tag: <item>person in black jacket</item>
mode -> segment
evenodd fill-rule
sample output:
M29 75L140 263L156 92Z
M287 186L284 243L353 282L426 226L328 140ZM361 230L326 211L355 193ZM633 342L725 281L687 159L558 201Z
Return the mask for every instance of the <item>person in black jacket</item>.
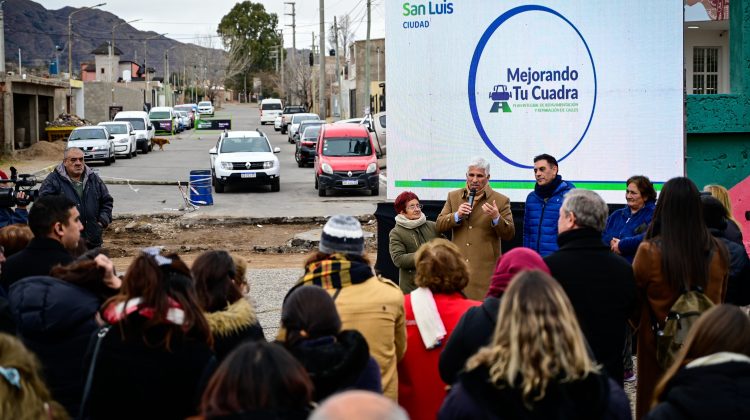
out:
M377 363L370 355L368 344L363 335L357 330L341 330L341 321L332 298L324 289L314 286L300 286L291 290L285 299L282 308L280 342L306 369L314 385L313 401L320 402L334 393L349 389L358 389L382 393L380 369Z
M40 197L48 195L64 195L75 202L78 209L83 227L83 236L86 240L86 245L90 250L102 246L102 232L112 221L113 199L102 179L85 164L83 151L77 148L70 148L65 150L63 162L45 178L39 190Z
M596 362L591 358L571 304L560 285L550 275L538 270L523 272L514 277L501 301L497 325L489 346L483 348L467 362L467 371L461 374L446 398L437 419L631 419L631 412L625 391L602 372Z
M731 222L725 216L725 208L719 200L712 196L701 195L701 199L703 206L703 210L704 220L711 234L716 238L723 242L729 252L730 261L729 274L725 302L741 306L750 305L750 261L743 245L741 245L729 238L727 234L727 229Z
M92 368L93 344L87 358L87 371L93 371L89 400L81 409L84 418L88 414L91 419L133 419L137 418L182 419L197 414L200 396L208 379L215 368L216 360L211 349L212 341L209 327L198 303L191 274L184 262L175 254L162 256L156 248L148 248L136 257L127 270L120 293L103 304L102 317L112 328L101 338L99 351Z
M750 318L735 305L721 304L705 312L691 328L687 340L670 369L665 374L655 390L654 407L644 418L650 420L713 419L737 420L750 418Z
M29 226L35 236L26 248L10 257L4 264L0 277L3 288L7 291L13 283L23 278L30 276L48 275L53 267L57 265L65 265L75 260L69 251L77 246L81 231L83 229L75 202L64 196L59 195L42 197L36 200L29 214Z
M198 299L201 304L214 340L214 350L218 361L223 360L227 354L244 341L249 340L265 340L264 333L253 307L249 300L244 297L236 281L236 268L232 257L225 251L207 251L197 257L193 263L191 270L195 281Z
M13 312L17 321L18 336L31 351L40 359L47 384L54 398L63 405L71 416L77 417L83 392L84 378L83 374L84 356L91 336L98 328L96 314L103 302L118 292L121 282L114 272L113 262L105 255L97 253L93 259L84 257L66 266L53 268L50 276L32 276L14 283L10 291Z
M439 370L441 377L446 384L453 384L460 373L464 368L467 360L483 346L489 344L496 325L500 299L515 275L523 271L532 270L540 270L549 274L549 269L540 255L535 251L528 248L519 247L511 250L501 256L498 260L491 281L488 293L481 306L470 308L461 318L449 338L440 356L439 365Z
M621 385L624 377L623 353L627 322L634 310L636 290L632 267L625 259L611 252L609 247L601 243L602 232L606 225L608 209L603 199L593 191L578 189L568 193L559 211L558 228L558 240L559 250L544 259L555 279L561 284L572 304L585 337L597 361L603 365L608 375Z

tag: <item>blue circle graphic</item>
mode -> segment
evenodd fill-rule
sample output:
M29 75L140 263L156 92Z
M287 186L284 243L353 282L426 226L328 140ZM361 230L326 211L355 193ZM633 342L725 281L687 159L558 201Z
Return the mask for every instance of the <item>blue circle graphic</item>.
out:
M476 76L480 58L487 43L497 29L509 19L521 13L533 11L539 11L549 13L560 18L574 29L582 41L586 49L590 59L592 67L594 79L594 93L592 110L587 125L580 138L571 150L563 156L557 160L562 161L573 153L583 140L591 124L596 107L597 91L597 80L595 64L590 50L586 41L576 26L561 14L550 8L538 5L524 5L509 10L500 16L489 26L480 39L474 52L472 59L469 73L468 88L468 98L473 121L479 134L489 149L502 160L513 166L526 169L532 169L533 165L525 165L514 161L498 150L489 138L482 124L478 113L476 101Z

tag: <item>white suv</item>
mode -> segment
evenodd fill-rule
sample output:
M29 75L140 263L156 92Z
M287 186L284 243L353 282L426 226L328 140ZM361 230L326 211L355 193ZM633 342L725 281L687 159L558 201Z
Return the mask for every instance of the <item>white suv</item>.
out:
M198 103L198 113L199 113L201 117L205 115L214 116L214 108L211 102L209 101L202 101Z
M223 193L226 186L231 183L241 183L269 185L272 192L280 192L280 168L279 161L275 154L280 152L280 147L272 148L267 136L259 131L225 131L220 136L215 147L209 149L210 163L212 174L212 184L217 193Z

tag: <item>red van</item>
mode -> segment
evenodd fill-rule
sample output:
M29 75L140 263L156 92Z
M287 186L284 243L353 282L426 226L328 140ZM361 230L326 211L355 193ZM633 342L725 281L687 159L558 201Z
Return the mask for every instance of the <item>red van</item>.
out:
M368 131L365 126L356 124L328 124L321 127L316 148L316 155L314 159L315 179L315 187L318 191L318 196L325 197L328 190L349 190L370 191L372 196L377 196L379 192L379 176L378 157Z

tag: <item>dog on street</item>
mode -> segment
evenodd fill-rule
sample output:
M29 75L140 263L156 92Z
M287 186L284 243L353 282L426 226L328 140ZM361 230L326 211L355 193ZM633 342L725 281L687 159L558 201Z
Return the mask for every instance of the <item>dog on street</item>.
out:
M164 150L163 147L166 144L170 144L169 140L165 138L160 138L154 137L156 138L152 138L151 142L152 146L157 145L159 146L159 150Z

